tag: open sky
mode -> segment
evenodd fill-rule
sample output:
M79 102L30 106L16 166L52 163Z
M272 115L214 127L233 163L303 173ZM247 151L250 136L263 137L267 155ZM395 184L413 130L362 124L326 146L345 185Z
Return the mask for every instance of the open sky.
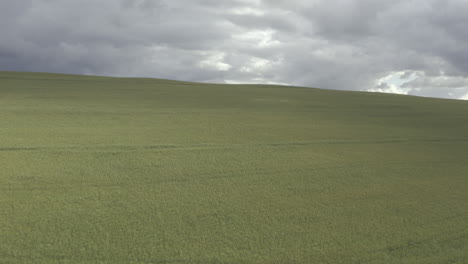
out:
M468 1L462 0L195 0L0 0L0 70L37 71L98 75L151 77L204 82L249 83L273 83L334 89L377 91L446 98L468 99Z

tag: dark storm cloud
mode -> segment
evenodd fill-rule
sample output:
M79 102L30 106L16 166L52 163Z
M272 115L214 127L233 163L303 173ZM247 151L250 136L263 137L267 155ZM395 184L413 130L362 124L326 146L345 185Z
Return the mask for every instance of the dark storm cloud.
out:
M336 89L364 90L455 98L468 98L468 53L465 47L468 42L468 20L465 13L468 8L468 2L463 0L396 0L392 1L374 0L312 0L230 1L208 0L120 0L85 0L81 1L63 0L16 0L0 2L0 70L41 71L123 76L144 76L197 81L230 82L259 82L280 83Z

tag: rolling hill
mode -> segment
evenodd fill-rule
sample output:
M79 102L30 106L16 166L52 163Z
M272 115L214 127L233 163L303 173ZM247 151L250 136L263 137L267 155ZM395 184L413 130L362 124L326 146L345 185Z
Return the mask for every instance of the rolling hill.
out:
M0 263L292 263L468 263L468 102L397 95L264 85L235 85L207 84L143 78L118 78L36 73L0 72Z

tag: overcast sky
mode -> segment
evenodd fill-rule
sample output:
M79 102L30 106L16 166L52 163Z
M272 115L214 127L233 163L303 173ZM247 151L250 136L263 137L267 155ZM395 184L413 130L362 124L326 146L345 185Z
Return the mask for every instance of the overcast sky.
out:
M468 0L243 0L224 1L218 0L0 0L0 70L37 71L117 76L136 76L207 82L246 83L273 83L333 89L378 91L437 97L468 99Z

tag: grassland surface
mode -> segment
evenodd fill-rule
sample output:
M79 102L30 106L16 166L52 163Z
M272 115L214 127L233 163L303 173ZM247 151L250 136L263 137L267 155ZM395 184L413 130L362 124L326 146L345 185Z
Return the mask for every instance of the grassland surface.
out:
M31 73L0 72L0 263L173 263L230 263L234 264L251 263L399 263L468 263L468 102L394 95L262 85L224 85L181 82L155 79L117 78Z

